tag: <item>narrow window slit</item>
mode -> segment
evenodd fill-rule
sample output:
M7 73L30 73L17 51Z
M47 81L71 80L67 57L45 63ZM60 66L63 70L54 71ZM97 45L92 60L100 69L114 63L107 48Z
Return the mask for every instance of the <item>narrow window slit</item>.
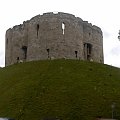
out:
M7 37L6 43L8 44L8 39Z
M48 58L50 58L49 53L50 50L48 49L46 49L48 54Z
M62 33L64 36L65 32L65 23L63 21L62 26Z
M78 55L77 57L78 51L75 51L75 56L77 59Z
M37 24L37 37L38 39L39 28L39 24Z

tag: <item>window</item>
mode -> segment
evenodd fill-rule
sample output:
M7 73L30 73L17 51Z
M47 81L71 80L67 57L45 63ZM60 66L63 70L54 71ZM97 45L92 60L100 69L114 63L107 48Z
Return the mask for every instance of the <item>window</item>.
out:
M16 58L17 62L18 64L20 59L19 58L19 57Z
M23 53L24 55L24 59L27 59L27 46L22 46Z
M49 54L49 49L46 49L48 54L48 59L50 57Z
M86 60L91 60L92 49L92 45L89 43L85 43L84 46L84 56Z
M8 37L6 40L6 44L8 44Z
M39 24L37 24L37 37L38 39L39 28Z
M6 40L6 48L8 48L8 37Z
M65 23L63 21L62 26L62 33L64 36L65 32Z
M77 55L78 51L75 51L75 56L77 59Z

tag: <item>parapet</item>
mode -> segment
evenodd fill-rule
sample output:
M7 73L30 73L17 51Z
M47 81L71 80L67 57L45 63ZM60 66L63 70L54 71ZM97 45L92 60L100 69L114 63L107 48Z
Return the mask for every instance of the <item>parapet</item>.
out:
M102 30L97 26L93 25L93 29L97 30L98 32L102 34Z
M46 12L48 13L43 13L41 16L40 14L33 17L29 20L23 22L23 24L17 25L10 29L18 30L19 28L19 30L25 28L23 26L28 23L30 22L34 22L38 21L43 18L44 18L48 17L46 18L52 17L52 16L61 18L72 19L79 22L83 23L84 26L88 26L92 28L93 29L97 30L98 32L102 34L102 33L101 29L97 26L93 25L90 23L87 22L89 21L83 21L81 18L77 17L74 15L68 13L60 12L56 13L50 12Z

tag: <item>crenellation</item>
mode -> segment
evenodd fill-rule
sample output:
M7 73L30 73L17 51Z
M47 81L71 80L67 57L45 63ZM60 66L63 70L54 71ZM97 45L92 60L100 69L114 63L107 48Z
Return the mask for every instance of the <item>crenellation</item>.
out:
M74 15L66 13L60 12L58 12L58 16L57 14L58 18L63 19L63 18L69 20L76 20L76 17Z
M43 13L43 16L49 16L50 14L50 16L55 14L52 12L46 12L48 13Z
M91 28L92 30L93 26L93 25L87 21L83 21L83 24L85 28L86 26Z
M75 18L75 15L67 13L59 12L58 13L58 17L59 15L67 17Z
M76 20L79 22L83 23L83 20L81 18L77 17Z
M50 13L45 13L42 15L38 15L34 17L29 20L23 22L23 24L17 25L12 28L8 29L6 32L6 56L5 54L6 60L6 66L12 64L17 63L18 59L24 61L40 60L51 59L59 59L63 58L68 59L74 59L89 60L89 62L92 58L92 61L103 63L104 62L103 53L103 38L101 29L98 27L93 25L87 21L83 21L82 19L71 14L59 12L56 14L52 12L48 12Z
M93 29L97 30L100 34L102 34L102 30L98 27L94 25L93 24Z

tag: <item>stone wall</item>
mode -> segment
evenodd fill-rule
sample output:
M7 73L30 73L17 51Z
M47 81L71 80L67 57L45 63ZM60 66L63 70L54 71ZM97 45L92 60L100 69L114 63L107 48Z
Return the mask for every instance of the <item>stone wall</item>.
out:
M101 29L87 22L82 20L82 19L70 14L60 12L56 14L52 13L45 13L42 15L38 15L34 17L28 21L23 22L23 23L24 24L15 26L11 29L11 28L6 31L6 63L5 61L6 66L18 62L18 60L27 61L37 60L52 59L59 59L63 58L68 59L73 59L90 60L103 63L104 62L103 57L103 38Z

